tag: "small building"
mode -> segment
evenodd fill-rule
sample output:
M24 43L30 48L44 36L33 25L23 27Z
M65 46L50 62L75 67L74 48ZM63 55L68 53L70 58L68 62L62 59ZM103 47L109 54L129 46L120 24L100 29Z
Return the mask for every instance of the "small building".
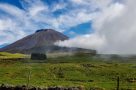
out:
M47 59L47 55L42 53L32 53L31 55L31 59L34 60L46 60Z

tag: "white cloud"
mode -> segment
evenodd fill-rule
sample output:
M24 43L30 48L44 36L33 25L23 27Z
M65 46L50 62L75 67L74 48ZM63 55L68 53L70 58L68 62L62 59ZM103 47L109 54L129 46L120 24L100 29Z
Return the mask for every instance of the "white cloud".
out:
M105 45L106 43L105 37L103 36L102 36L95 34L91 34L93 35L87 34L89 35L78 36L75 38L68 40L62 41L58 41L54 44L56 45L68 47L76 47L90 49L98 49Z
M92 21L93 28L95 31L95 33L92 33L88 36L94 35L94 37L89 37L87 38L83 36L80 36L70 40L62 42L58 42L57 41L58 45L74 47L78 46L78 47L94 49L98 50L99 53L110 53L127 54L136 54L136 43L134 42L136 38L136 21L134 18L136 15L136 9L134 8L135 6L135 1L133 0L129 1L127 0L123 3L120 3L116 2L106 6L107 7L102 8L102 10L97 13L95 17ZM104 38L100 37L103 36ZM100 38L97 38L98 37Z
M24 14L23 10L20 9L14 6L8 4L2 3L0 3L0 9L8 13L13 15L13 14L17 16L21 16L20 15L22 16L23 12Z
M50 11L54 12L61 9L63 9L68 5L66 3L60 2L61 3L56 3L52 5L52 10Z
M117 18L115 17L120 17L118 16L122 15L123 11L124 13L124 8L125 8L123 4L117 3L113 3L115 4L112 4L106 8L105 8L100 12L99 12L93 21L94 22L93 25L96 30L102 29L101 28L106 21L107 23L112 21L113 20Z
M0 38L1 36L0 40L0 44L12 42L17 39L20 38L24 37L25 33L26 32L21 31L21 28L18 27L21 25L19 25L10 19L8 18L9 19L6 18L2 20L0 20L0 34L1 32Z
M135 48L136 44L135 42L136 38L136 20L134 19L136 15L136 11L135 6L136 1L134 0L126 0L124 3L124 8L123 12L121 11L120 10L121 15L119 15L119 17L113 19L107 22L108 21L103 22L103 26L101 27L100 32L102 34L104 34L107 39L107 45L104 45L106 46L101 48L103 49L99 51L103 52L108 53L113 53L130 54L136 54L136 46Z

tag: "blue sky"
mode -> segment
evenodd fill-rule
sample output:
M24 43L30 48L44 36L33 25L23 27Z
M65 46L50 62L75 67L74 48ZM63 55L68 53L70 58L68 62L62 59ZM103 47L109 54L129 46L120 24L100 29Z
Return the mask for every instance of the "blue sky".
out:
M91 32L90 30L92 30L93 31L91 27L91 22L90 24L91 21L87 22L86 22L70 27L71 28L66 28L64 32L62 32L70 37L75 37L75 35L79 35L80 33L80 35L85 34ZM14 0L16 1L10 0L0 0L0 3L7 3L15 6L21 9L24 9L21 2L24 0L20 1L22 0ZM69 11L70 11L71 8L72 7L68 7L66 8L70 8L70 9L62 8L64 9L59 9L55 11L52 13L55 18L56 16L56 18L60 16L60 15L65 13ZM58 3L62 3L60 2L67 3L67 1L65 0L43 0L43 3L47 4L51 9L52 7L52 6L55 2L55 4ZM46 25L44 23L41 27L41 28L39 27L40 30L42 28L42 26L45 26L44 29L45 27L46 29ZM1 12L1 14L3 13L5 12Z
M91 20L93 16L94 15L86 15L93 12L97 9L96 7L92 8L85 2L84 4L78 3L77 2L79 1L73 0L36 0L38 1L32 0L0 0L0 17L1 31L3 34L1 37L1 39L11 38L11 40L8 40L4 42L1 42L0 45L2 45L6 43L11 43L27 35L31 34L37 30L38 29L47 28L51 28L56 30L62 32L72 38L78 35L88 34L89 33L93 31L91 24ZM86 8L89 8L89 10L86 10ZM5 25L6 23L10 25ZM7 35L11 34L10 35L10 36ZM1 26L4 25L6 26ZM80 14L81 12L81 16Z
M6 3L14 5L20 8L22 8L22 7L19 0L14 0L16 1L10 0L0 0L1 3Z

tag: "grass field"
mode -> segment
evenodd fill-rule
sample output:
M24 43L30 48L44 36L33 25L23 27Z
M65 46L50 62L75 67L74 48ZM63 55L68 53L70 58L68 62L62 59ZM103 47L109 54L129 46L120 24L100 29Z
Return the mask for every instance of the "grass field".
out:
M36 61L28 60L30 59L16 61L7 59L2 60L2 55L1 53L0 60L0 84L5 83L3 84L14 85L25 85L28 83L28 79L30 79L29 84L31 86L47 87L54 86L66 86L64 87L73 86L79 86L83 87L87 90L94 87L98 87L103 89L104 90L116 90L117 82L117 78L119 75L120 79L120 89L125 90L136 90L136 79L135 81L136 75L136 62L133 58L133 60L124 60L126 61L120 60L105 60L100 58L96 58L87 56L82 57L72 56L57 57L53 58L48 58L47 60L43 61ZM9 55L13 57L17 56L21 57L25 57L25 55L19 54L14 54L13 56ZM3 54L7 55L8 58L8 54Z
M12 59L10 60L15 59L19 59L27 57L27 55L17 53L13 54L5 52L0 52L0 60L5 59L5 60L10 59L8 60Z

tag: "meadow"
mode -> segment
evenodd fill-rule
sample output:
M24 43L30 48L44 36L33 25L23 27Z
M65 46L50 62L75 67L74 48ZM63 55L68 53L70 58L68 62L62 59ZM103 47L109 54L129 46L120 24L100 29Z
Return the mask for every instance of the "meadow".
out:
M113 58L115 59L109 59L99 58L92 56L77 56L71 55L59 57L50 57L46 60L41 61L39 60L31 60L30 61L29 56L21 54L11 54L3 52L1 52L0 55L0 84L15 85L26 85L40 87L48 87L55 86L66 87L79 86L85 88L85 90L116 90L117 84L117 77L121 78L120 79L120 90L136 90L136 62L134 58L132 59L122 60L124 59L119 59ZM26 59L21 59L17 60L17 59L21 57Z

